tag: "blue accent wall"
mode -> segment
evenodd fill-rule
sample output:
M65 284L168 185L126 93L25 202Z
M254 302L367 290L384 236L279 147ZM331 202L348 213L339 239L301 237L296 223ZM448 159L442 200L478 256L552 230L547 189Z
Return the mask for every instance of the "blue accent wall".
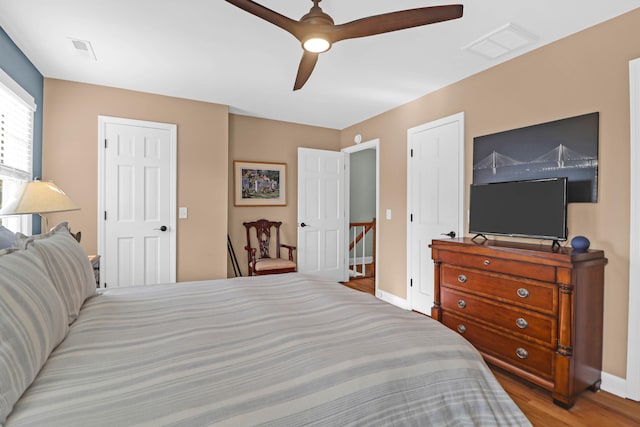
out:
M24 54L15 44L0 26L0 68L12 78L34 98L37 108L34 118L33 153L33 173L34 177L42 177L42 142L43 120L43 89L44 79L42 75ZM40 224L39 217L34 215L33 220L33 234L40 233Z

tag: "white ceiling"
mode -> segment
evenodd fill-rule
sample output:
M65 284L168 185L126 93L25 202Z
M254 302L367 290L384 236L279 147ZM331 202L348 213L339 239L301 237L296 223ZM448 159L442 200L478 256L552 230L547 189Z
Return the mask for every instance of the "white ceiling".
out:
M45 77L116 87L228 105L231 112L253 116L340 129L362 121L521 54L636 8L640 7L640 0L464 0L464 17L457 20L375 36L339 42L321 56L314 72L305 86L295 93L292 89L302 51L298 41L286 32L221 0L0 0L0 25ZM338 24L381 13L449 3L432 0L323 0L320 5ZM508 23L512 23L538 36L533 44L491 61L461 48ZM256 0L265 6L297 20L310 10L311 0ZM70 38L91 41L97 61L73 55Z

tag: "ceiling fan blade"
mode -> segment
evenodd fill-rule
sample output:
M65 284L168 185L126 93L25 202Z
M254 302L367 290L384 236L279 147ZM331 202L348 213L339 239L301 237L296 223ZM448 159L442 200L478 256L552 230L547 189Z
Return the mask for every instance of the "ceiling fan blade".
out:
M301 23L291 19L272 10L250 0L226 0L226 1L247 12L250 13L287 31L299 39L303 36L303 32Z
M426 7L382 14L361 19L335 26L330 35L332 43L342 40L368 36L421 26L454 19L462 17L463 13L463 5L448 5L442 6Z
M296 79L293 90L296 91L303 87L309 78L311 74L314 69L318 59L319 54L304 51L299 67Z

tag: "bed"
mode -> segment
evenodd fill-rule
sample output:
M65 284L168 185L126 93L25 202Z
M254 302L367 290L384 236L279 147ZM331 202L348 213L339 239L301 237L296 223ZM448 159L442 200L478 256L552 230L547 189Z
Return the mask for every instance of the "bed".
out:
M0 423L7 427L28 426L292 426L403 425L426 426L530 426L527 419L501 387L476 350L460 336L428 317L392 306L372 296L300 273L103 290L97 293L84 283L91 268L60 260L72 253L80 264L79 244L55 228L48 236L33 240L23 237L23 249L0 252L0 303L3 339L0 343ZM11 341L27 355L34 344L25 342L24 333L37 330L48 339L36 338L42 351L27 358L35 360L21 390L10 390L4 382L16 380ZM37 302L30 310L15 307L16 286ZM27 262L35 265L35 279L19 277ZM16 321L28 315L19 313L41 309L38 321ZM75 293L62 288L75 278L83 290ZM42 248L55 239L64 243L55 248ZM52 270L64 263L64 273ZM36 280L36 286L23 283Z

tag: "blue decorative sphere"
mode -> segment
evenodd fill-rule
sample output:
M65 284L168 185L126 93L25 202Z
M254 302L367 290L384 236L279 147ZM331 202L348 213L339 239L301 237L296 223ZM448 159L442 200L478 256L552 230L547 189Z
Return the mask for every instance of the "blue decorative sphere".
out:
M584 236L575 236L571 241L571 245L573 249L578 250L586 250L590 247L590 243L589 239Z

